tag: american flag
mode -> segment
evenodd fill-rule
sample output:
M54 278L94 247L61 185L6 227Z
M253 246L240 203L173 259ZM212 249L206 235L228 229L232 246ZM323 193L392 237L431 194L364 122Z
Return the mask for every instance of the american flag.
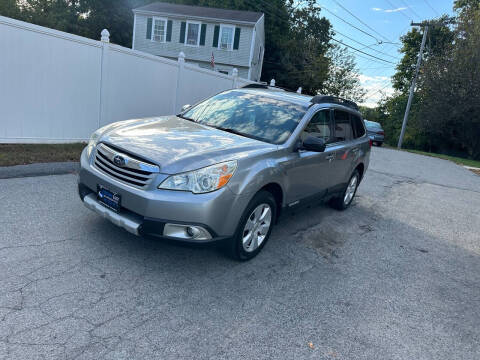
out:
M215 68L215 61L213 52L212 51L211 61L210 63L212 68Z

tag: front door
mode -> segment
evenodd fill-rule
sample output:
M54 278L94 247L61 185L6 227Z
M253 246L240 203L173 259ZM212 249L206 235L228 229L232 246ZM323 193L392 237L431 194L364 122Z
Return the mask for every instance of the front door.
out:
M292 153L289 159L285 165L285 169L287 176L288 191L287 192L287 204L291 206L295 205L305 199L324 195L331 184L330 172L331 164L335 157L335 151L327 146L326 152L316 152L301 150ZM311 120L300 135L301 140L308 136L314 136L322 138L327 144L332 141L332 132L331 110L321 110L312 116Z

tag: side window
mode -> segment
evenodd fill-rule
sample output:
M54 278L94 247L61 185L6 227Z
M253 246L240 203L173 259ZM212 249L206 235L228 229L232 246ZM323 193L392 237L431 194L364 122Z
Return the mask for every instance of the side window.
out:
M349 113L343 111L335 110L334 112L335 126L335 130L334 135L336 143L337 142L353 140L353 129L350 120Z
M355 115L351 115L351 118L355 134L355 138L358 138L364 135L365 133L365 131L361 118Z
M330 116L330 110L322 110L313 115L310 121L303 131L301 137L303 141L308 135L322 138L326 143L330 142L332 133L331 129Z

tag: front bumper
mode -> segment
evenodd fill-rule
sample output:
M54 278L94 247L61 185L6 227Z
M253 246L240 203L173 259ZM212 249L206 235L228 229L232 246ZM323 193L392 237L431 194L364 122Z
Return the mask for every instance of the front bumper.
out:
M239 220L250 198L234 194L227 186L215 192L203 194L193 194L189 192L165 190L160 190L156 187L169 175L159 174L146 189L140 189L121 182L105 174L92 165L85 151L81 155L81 166L79 176L79 195L86 206L119 226L136 235L150 235L171 238L163 235L165 224L185 224L202 227L210 233L212 239L198 240L174 237L176 240L200 242L215 241L231 237L235 232ZM96 189L99 184L121 195L121 210L118 214L99 203L96 199Z

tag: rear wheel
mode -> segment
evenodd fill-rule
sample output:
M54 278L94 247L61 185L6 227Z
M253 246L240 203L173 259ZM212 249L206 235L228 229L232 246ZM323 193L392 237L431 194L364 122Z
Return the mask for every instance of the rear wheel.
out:
M379 147L381 147L383 143L384 142L376 142L376 145Z
M350 178L348 183L346 187L341 196L333 198L331 201L331 206L338 210L344 210L349 207L352 202L357 190L360 180L360 175L358 170L355 170Z
M251 259L257 255L265 245L270 236L276 214L276 203L272 194L266 191L261 191L252 199L243 214L239 223L235 236L231 239L228 250L231 256L236 259L244 261Z

